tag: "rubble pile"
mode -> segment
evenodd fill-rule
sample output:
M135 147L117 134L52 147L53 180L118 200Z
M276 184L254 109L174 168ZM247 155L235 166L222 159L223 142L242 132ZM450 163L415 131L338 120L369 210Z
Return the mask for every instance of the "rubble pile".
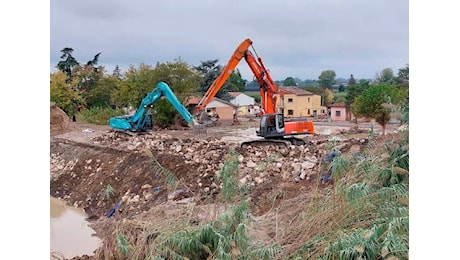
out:
M304 145L279 146L274 144L260 146L249 146L243 149L234 144L219 140L208 140L188 138L182 139L174 138L168 134L156 133L132 136L115 132L109 132L93 139L95 144L136 152L142 152L148 149L154 154L168 154L182 157L184 165L192 165L200 174L200 178L196 180L196 187L216 188L220 185L216 182L216 178L223 166L229 149L233 148L239 152L238 162L239 162L238 177L241 184L257 185L265 181L274 175L281 176L283 180L300 181L310 181L319 171L320 158L327 154L328 137L317 138L308 142ZM339 150L349 149L353 143L365 143L365 140L342 140L338 139L332 141L336 142Z

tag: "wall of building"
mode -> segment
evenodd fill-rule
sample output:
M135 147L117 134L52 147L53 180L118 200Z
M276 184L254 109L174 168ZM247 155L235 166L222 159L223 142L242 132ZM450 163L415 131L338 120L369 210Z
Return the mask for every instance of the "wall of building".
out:
M240 94L235 98L230 101L233 104L237 106L243 106L254 105L255 103L255 99L245 94Z
M284 109L284 113L285 117L299 117L314 116L315 110L317 115L321 115L323 110L327 114L327 110L321 106L321 96L317 95L306 95L298 96L294 94L285 94L279 98L278 105L278 111L282 112L281 109ZM289 102L289 99L292 99L292 102ZM292 114L290 114L290 110L292 110Z
M233 107L227 106L224 106L220 107L216 107L215 110L219 117L219 120L233 120L234 112L234 111Z
M331 107L331 120L334 121L345 121L346 119L346 108L344 107Z

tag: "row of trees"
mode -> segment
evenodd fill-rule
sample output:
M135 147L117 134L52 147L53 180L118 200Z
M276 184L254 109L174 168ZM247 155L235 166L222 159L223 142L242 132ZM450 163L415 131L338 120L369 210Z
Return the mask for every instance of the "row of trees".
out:
M70 116L75 115L80 108L103 108L111 109L131 106L136 109L142 100L154 87L158 82L163 81L168 84L181 102L185 103L188 96L203 94L222 71L222 66L218 64L218 59L203 61L199 66L191 66L179 58L171 62L158 63L154 66L142 64L136 67L131 65L123 74L117 65L112 74L106 74L104 66L98 66L98 61L101 53L97 53L93 59L82 64L73 58L73 48L63 48L61 59L57 65L58 72L52 73L50 85L51 99ZM394 110L394 105L408 104L409 69L407 64L405 68L401 68L395 77L391 69L387 68L378 73L374 81L364 80L356 81L352 74L348 80L344 101L348 109L358 116L373 118L384 126L389 119L389 113ZM317 87L306 87L307 90L317 94L322 95L323 105L329 105L340 100L335 99L331 88L336 82L336 74L334 70L325 70L319 75ZM231 98L228 94L229 91L244 91L248 83L257 83L243 80L239 71L235 70L216 96L227 101ZM161 111L156 119L158 124L172 124L175 119L173 115L179 117L174 108L167 101L161 101L156 104L156 110ZM290 86L297 85L295 78L289 77L277 84Z
M123 75L117 65L112 74L106 74L104 66L97 66L98 60L101 53L96 54L92 60L82 64L73 58L73 48L63 48L61 59L56 67L58 71L51 74L50 87L51 101L54 102L70 116L75 115L78 110L83 107L90 109L95 108L109 108L130 107L137 108L142 100L154 87L159 81L167 82L181 102L185 102L188 96L203 94L221 72L222 68L217 59L204 61L198 66L191 66L179 58L171 62L158 63L154 66L144 64L129 67ZM244 91L246 82L241 76L239 70L235 70L216 96L225 100L232 98L228 95L228 91ZM156 105L161 111L175 113L174 109L169 103L160 101Z

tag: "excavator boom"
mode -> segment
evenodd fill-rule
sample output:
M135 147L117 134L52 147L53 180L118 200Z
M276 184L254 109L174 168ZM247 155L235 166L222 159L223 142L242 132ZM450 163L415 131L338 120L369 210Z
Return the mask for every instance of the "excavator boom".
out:
M196 120L191 114L180 102L174 94L168 85L164 82L159 82L156 86L141 102L140 106L132 116L128 115L121 116L110 118L109 123L110 127L117 130L130 131L143 131L147 130L149 121L149 117L146 113L148 107L162 97L165 97L181 115L185 119L187 123L193 127L200 125Z
M206 92L196 107L196 114L203 112L205 108L212 100L232 73L240 61L245 55L245 54L252 42L250 39L246 39L236 49L225 67L222 72L215 80Z
M287 142L294 143L301 143L301 139L296 139L293 135L314 134L314 126L312 121L307 120L284 122L284 114L278 113L276 108L279 89L271 77L261 58L254 55L249 49L252 45L252 40L246 38L236 49L223 70L210 87L198 104L195 111L197 115L203 112L205 108L211 101L227 80L243 57L246 61L260 87L261 105L261 124L257 135L262 137L268 142L274 142L283 143ZM262 142L261 140L256 142Z

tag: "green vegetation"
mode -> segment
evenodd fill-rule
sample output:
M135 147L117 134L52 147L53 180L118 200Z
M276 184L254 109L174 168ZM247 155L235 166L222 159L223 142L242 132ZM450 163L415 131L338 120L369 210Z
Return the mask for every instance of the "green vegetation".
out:
M390 119L390 114L393 112L392 109L395 105L398 106L402 105L405 100L405 91L394 86L383 83L379 83L371 86L362 92L359 96L355 98L353 107L353 111L356 116L374 119L377 123L381 125L383 134L385 134L385 130L386 126Z
M402 132L399 140L390 140L382 147L375 145L375 141L371 138L367 149L361 154L338 155L333 161L331 167L336 181L333 190L326 196L311 205L306 211L302 212L300 218L305 220L292 224L307 227L304 237L309 237L294 254L293 259L384 259L395 256L399 259L408 259L409 219L409 209L408 205L409 191L409 165L408 132Z
M110 199L116 192L114 188L109 184L108 184L105 189L104 192L104 199L106 200L110 200Z
M82 120L89 123L101 125L108 125L109 121L111 117L123 115L123 112L119 109L113 109L106 107L105 108L99 107L94 107L94 108L82 110L83 111L78 112L77 117Z

